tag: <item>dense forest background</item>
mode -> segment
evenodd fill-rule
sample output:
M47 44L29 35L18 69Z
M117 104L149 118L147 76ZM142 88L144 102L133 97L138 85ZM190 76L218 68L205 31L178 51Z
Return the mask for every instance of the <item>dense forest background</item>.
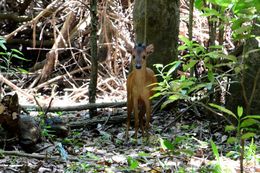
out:
M260 112L260 61L259 36L260 28L259 13L260 5L258 0L177 0L160 1L156 0L89 0L81 1L64 0L42 1L26 0L20 1L2 0L0 7L0 89L1 98L0 111L0 147L0 170L4 172L178 172L260 172L259 142ZM153 44L155 48L146 63L156 74L158 82L154 87L152 118L149 138L140 137L136 140L125 141L126 104L126 83L128 75L132 71L131 62L133 48L136 43ZM130 137L135 130L130 129Z

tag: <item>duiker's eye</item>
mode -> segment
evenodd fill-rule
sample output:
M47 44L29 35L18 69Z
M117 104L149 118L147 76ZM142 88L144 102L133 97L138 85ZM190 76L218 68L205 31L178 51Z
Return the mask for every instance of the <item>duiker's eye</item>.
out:
M143 55L142 58L145 59L147 57Z
M135 59L135 56L133 54L132 58Z

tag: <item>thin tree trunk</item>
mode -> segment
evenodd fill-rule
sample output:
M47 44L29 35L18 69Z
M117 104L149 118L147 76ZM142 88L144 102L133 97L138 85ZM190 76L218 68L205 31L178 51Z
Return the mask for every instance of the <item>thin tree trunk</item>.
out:
M194 0L190 0L189 9L189 25L188 30L189 36L189 40L192 40L193 30L192 31L193 27L193 18L194 4Z
M215 45L216 35L216 30L217 28L216 21L211 21L212 17L210 16L206 19L208 19L209 33L209 40L208 47L211 46ZM214 9L216 9L216 6L212 4L209 4L209 8Z
M91 0L90 2L90 6L91 12L90 10L91 18L91 34L90 38L91 50L91 71L89 87L89 102L91 103L95 103L96 99L96 95L97 77L98 66L97 59L97 26L98 22L97 13L97 0ZM94 108L89 110L90 116L91 117L96 116L97 112L96 108Z
M192 41L193 29L193 18L194 4L194 0L190 0L189 5L189 21L188 32L189 40ZM190 71L191 76L194 76L194 67L192 67Z

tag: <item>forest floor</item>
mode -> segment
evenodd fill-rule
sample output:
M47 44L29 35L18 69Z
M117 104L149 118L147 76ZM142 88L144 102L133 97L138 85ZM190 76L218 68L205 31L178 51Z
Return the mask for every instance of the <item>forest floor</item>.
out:
M190 109L188 110L184 107L183 109L166 111L159 111L155 112L152 119L149 139L143 138L139 134L137 142L133 139L134 130L132 124L130 132L131 139L125 143L125 127L126 108L103 109L99 111L99 115L91 119L91 123L80 125L75 129L75 122L83 122L89 120L86 111L65 113L62 116L71 127L69 136L65 138L57 138L51 135L44 137L40 145L42 149L38 152L32 154L26 153L17 149L14 151L1 151L0 168L0 172L104 172L215 172L219 169L223 172L240 172L239 165L239 157L238 146L230 145L226 144L228 134L224 132L224 122L214 120L215 117L208 118L212 114L206 114L205 111L198 109ZM259 172L260 167L259 162L259 153L253 153L253 146L249 147L250 143L246 144L246 158L244 161L244 172ZM210 143L211 138L217 146L219 155L213 154L213 150ZM259 135L255 140L255 145L259 147ZM118 121L112 119L115 116L124 117Z

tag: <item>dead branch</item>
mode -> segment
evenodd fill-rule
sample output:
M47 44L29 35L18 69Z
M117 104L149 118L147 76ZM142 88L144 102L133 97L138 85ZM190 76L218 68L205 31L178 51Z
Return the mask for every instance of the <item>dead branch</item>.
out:
M16 91L17 91L23 95L28 98L28 99L33 101L34 99L35 98L31 95L27 93L20 88L18 87L3 76L0 74L0 81L6 84Z
M66 43L69 37L70 32L72 28L74 28L76 16L75 16L74 12L71 11L71 12L66 19L62 28L51 50L47 53L46 57L47 61L44 67L43 68L41 75L40 82L41 83L47 80L52 72L58 59L58 48L66 46ZM73 24L74 22L74 26Z
M6 155L16 156L23 157L33 158L40 159L46 159L58 161L63 162L67 162L64 160L60 158L62 157L58 156L51 156L39 154L30 154L17 151L1 151L1 154ZM70 156L69 155L68 160L73 161L80 161L75 157Z
M87 66L80 69L77 69L73 71L68 74L66 72L66 74L55 77L43 83L42 83L39 85L33 88L35 90L37 90L45 86L57 81L62 79L70 75L72 75L81 71L83 71L91 68L89 67L91 66Z
M61 4L61 1L57 0L54 1L49 5L33 19L27 23L21 26L14 31L9 34L4 36L7 42L10 39L19 32L23 30L26 27L31 25L37 21L42 17L46 17L51 15L52 13L53 12L59 8Z
M112 116L111 115L109 119L108 120L106 116L103 118L98 118L90 119L83 121L70 122L69 125L69 127L73 129L74 128L79 128L89 126L94 126L98 124L116 124L121 123L125 121L127 116L126 114L121 114L123 115Z
M19 16L13 13L0 13L0 20L11 20L17 22L25 22L31 20L31 17L25 16Z
M126 106L126 102L113 102L115 103L110 102L110 103L76 103L72 105L71 104L67 105L57 105L53 104L49 109L48 111L50 112L61 111L77 111L90 109L97 108L113 108L124 107ZM40 109L45 110L49 108L47 107L49 106L45 105L40 108L41 107L34 105L36 104L21 104L19 105L25 109L35 109L39 110Z

